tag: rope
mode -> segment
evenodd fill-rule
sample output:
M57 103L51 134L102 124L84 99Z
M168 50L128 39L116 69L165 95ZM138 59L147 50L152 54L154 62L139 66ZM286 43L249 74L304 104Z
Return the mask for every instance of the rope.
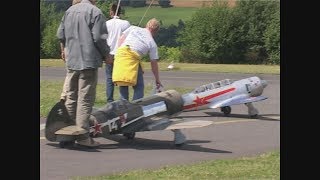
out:
M140 24L145 16L150 7L153 3L154 0L152 0L152 1L149 5L149 6L145 12L138 25L139 27L140 25Z
M116 13L115 11L115 16L117 16L119 7L120 5L121 0L119 0L117 6Z

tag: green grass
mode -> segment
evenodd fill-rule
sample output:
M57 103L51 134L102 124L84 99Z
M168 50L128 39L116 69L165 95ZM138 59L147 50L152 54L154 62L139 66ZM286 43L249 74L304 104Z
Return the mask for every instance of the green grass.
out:
M172 24L174 25L178 25L178 23L179 19L183 20L185 23L185 21L190 19L193 13L197 11L199 9L197 8L186 8L178 7L164 8L153 6L151 6L147 12L146 11L148 7L138 7L140 8L126 7L125 10L125 15L124 19L128 20L131 24L138 25L145 13L146 13L146 14L141 23L140 24L141 27L144 27L148 20L152 18L155 18L162 22L162 26L167 27Z
M206 72L227 73L239 73L260 74L280 74L280 66L278 65L251 65L229 64L203 64L181 63L175 63L175 67L174 71L181 71L202 72ZM58 59L40 59L40 66L45 67L64 67L65 65L63 61ZM165 62L161 62L160 60L159 65L160 71L168 71L167 67L171 63ZM150 63L148 62L143 62L144 69L146 70L150 70Z
M126 172L110 175L103 176L81 177L74 177L73 180L102 180L106 179L111 180L152 180L159 179L192 180L204 179L227 180L258 180L264 179L273 180L280 179L280 151L274 151L276 152L271 152L254 157L246 157L234 159L224 160L220 160L206 161L190 165L170 166L166 166L156 170L138 170Z
M40 80L40 117L47 117L48 114L52 107L59 101L62 90L63 85L63 81L54 81ZM105 105L106 103L106 88L105 84L100 84L100 82L97 86L97 92L96 96L95 107L101 107ZM179 92L181 93L185 93L193 89L191 89L172 87L166 87L166 90L170 89L174 89ZM146 84L145 91L145 96L150 94L152 89L152 85L150 84ZM119 99L119 88L115 87L114 97L115 99ZM129 98L131 101L133 92L132 88L129 88L129 92L130 98Z

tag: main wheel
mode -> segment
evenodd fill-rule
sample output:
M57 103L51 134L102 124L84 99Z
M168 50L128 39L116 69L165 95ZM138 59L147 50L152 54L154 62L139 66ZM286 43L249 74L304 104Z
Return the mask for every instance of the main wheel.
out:
M231 107L229 106L224 106L226 107L222 107L221 110L224 114L226 116L230 115L231 111Z
M134 139L135 135L135 132L131 132L133 133L124 133L123 136L127 137L125 138L132 140L130 139Z

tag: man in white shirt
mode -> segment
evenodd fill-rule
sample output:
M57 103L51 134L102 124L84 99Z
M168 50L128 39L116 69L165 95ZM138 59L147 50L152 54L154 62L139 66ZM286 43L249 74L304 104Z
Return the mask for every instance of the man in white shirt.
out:
M114 55L118 47L118 40L120 36L126 29L130 27L130 23L128 21L120 19L121 9L120 5L118 9L117 8L117 4L112 4L110 8L109 12L111 19L105 22L108 30L108 34L107 43L110 48L110 54L108 59L106 62L106 90L107 102L111 102L114 101L114 85L112 81L113 63L114 59Z
M112 76L113 82L119 86L121 98L128 100L129 96L128 86L132 86L134 90L133 98L132 100L143 98L144 94L144 86L143 71L140 63L142 56L149 54L151 64L151 68L154 75L157 88L162 87L159 76L158 63L159 58L158 53L158 48L153 38L159 30L160 26L159 21L154 18L148 21L145 28L134 26L129 27L126 31L124 31L119 40L119 47L115 55L114 64L114 70ZM174 141L175 145L180 146L186 142L186 138L179 128L171 131L175 132L174 133Z

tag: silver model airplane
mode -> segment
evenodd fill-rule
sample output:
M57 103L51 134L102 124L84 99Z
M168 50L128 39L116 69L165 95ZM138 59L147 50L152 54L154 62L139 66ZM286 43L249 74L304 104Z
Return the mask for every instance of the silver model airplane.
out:
M71 120L63 103L59 102L52 109L48 115L45 130L46 139L55 142L59 142L61 147L80 139L84 138L88 134L92 137L103 137L108 138L109 135L116 134L122 134L129 139L135 138L135 132L163 130L173 130L175 145L180 145L180 141L185 143L185 138L179 129L202 127L210 125L214 122L210 121L193 119L189 120L177 117L181 112L198 110L212 108L221 108L222 112L228 116L231 112L231 106L238 104L247 104L249 111L249 115L252 117L259 115L257 109L253 107L252 102L268 99L262 96L263 89L267 86L267 82L257 77L251 77L249 78L240 80L232 83L227 79L215 82L198 87L191 92L183 95L174 90L168 90L143 98L131 102L121 99L108 104L101 108L94 110L90 118L90 127L89 131L76 126L74 121Z
M184 103L183 107L183 111L188 111L205 109L212 108L221 108L221 110L225 115L229 115L231 112L231 105L245 104L248 108L248 114L252 117L256 117L258 114L258 110L252 105L252 101L253 102L259 101L267 99L267 97L262 96L263 90L267 86L267 82L255 76L256 77L251 77L232 82L228 79L223 80L207 84L196 88L190 93L185 94L182 96Z

